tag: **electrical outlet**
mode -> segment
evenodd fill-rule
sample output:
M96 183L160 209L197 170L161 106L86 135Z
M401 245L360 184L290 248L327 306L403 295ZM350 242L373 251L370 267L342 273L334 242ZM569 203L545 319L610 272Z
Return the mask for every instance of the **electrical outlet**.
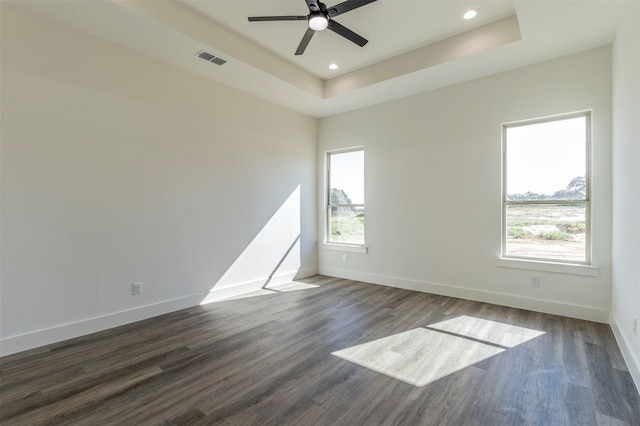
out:
M344 254L342 256L342 262L347 262L347 256L348 255Z
M132 285L132 295L140 295L142 292L142 284L141 282L137 282L133 284Z
M638 334L638 321L637 317L634 317L633 320L633 334L637 336Z
M540 287L541 283L541 281L540 277L536 276L533 276L531 279L531 286L534 287Z

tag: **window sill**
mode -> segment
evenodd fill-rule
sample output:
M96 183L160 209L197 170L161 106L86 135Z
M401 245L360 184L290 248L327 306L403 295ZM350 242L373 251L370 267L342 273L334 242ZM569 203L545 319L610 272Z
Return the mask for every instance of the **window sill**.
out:
M347 252L365 254L368 252L368 247L365 246L351 245L332 243L322 243L321 246L322 249L329 250Z
M599 269L597 266L574 264L559 263L539 261L500 258L496 260L496 266L501 267L547 272L596 277L599 275Z

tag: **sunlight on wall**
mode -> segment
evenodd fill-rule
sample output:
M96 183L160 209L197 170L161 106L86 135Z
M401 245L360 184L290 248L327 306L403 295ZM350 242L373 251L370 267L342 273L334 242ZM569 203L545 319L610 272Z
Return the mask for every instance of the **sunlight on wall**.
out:
M412 385L420 387L496 355L525 342L544 334L544 332L467 316L462 316L453 319L430 325L425 328L418 328L334 352L333 355Z
M300 186L298 186L222 276L212 287L210 293L200 304L204 304L242 293L260 290L279 278L283 278L287 281L291 280L301 266L300 245ZM242 291L237 292L229 291L236 287Z

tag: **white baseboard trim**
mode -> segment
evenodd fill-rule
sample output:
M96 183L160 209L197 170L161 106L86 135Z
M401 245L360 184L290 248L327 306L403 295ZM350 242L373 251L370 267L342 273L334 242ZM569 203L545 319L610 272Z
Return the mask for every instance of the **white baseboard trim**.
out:
M605 309L564 303L542 299L531 298L510 294L422 281L352 271L339 268L327 267L319 267L319 273L324 275L411 290L482 302L552 314L609 324L609 311Z
M142 320L155 316L195 306L205 297L206 293L201 293L121 311L48 328L5 338L0 340L0 357L77 337Z
M265 278L253 281L241 283L235 285L222 288L213 288L200 303L202 305L211 303L230 298L255 291L261 290L267 286L277 285L313 275L318 273L317 268L308 268L272 276L271 278Z
M628 367L633 380L638 391L640 394L640 361L631 349L631 345L625 335L620 328L616 319L612 313L610 320L611 327L619 347L620 347L623 357Z
M203 302L212 297L212 301L239 295L256 290L256 283L262 283L258 289L268 281L272 284L277 284L317 274L317 268L308 268L299 270L260 280L218 290L214 289L207 293L200 293L108 314L18 335L0 339L0 356L4 356L77 337L123 325L202 304L210 302Z

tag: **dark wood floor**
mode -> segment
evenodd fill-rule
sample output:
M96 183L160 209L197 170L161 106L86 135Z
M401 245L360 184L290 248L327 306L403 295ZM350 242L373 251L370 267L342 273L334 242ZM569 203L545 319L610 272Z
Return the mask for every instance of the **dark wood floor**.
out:
M316 286L296 291L281 291L197 307L1 358L0 421L3 425L71 424L110 425L173 424L290 425L640 425L640 399L608 325L492 305L318 276L301 281ZM331 354L371 342L379 342L369 355L366 344L357 348L376 363L381 360L392 373L384 374ZM445 370L459 357L475 356L486 349L494 353L457 371ZM488 327L482 336L437 324L462 324L466 318ZM541 332L510 345L499 340L514 330L533 330ZM433 377L418 387L402 378ZM429 366L438 364L447 373L435 379ZM446 354L445 363L423 359L436 353ZM489 339L492 323L500 333ZM434 344L449 345L434 351Z

